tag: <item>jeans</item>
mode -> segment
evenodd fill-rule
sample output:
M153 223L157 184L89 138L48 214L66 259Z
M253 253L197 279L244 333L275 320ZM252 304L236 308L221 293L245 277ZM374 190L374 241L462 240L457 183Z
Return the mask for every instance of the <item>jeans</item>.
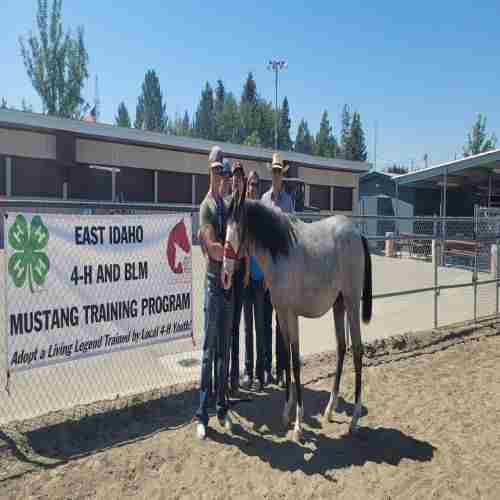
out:
M266 356L264 369L269 374L271 374L272 360L272 316L273 308L269 290L265 291L264 304L264 340ZM276 316L276 376L279 378L283 378L286 365L285 354L285 348L280 329L278 318Z
M196 413L196 419L205 425L208 425L208 408L210 396L211 376L213 362L215 358L217 375L216 392L216 414L219 419L223 419L227 413L228 405L226 396L227 388L227 371L229 340L231 333L232 315L231 298L223 289L220 276L207 275L205 286L204 325L204 334L201 373L199 408Z
M250 280L249 286L245 289L244 308L245 332L245 373L253 382L254 366L253 318L255 318L256 357L255 376L260 382L264 382L265 359L266 354L264 342L265 338L264 325L264 284L263 280L256 281Z
M240 326L244 294L244 283L245 265L243 261L234 274L232 292L233 290L233 312L232 335L230 340L231 344L230 353L230 383L232 388L237 388L239 384L240 373L239 360L240 332Z

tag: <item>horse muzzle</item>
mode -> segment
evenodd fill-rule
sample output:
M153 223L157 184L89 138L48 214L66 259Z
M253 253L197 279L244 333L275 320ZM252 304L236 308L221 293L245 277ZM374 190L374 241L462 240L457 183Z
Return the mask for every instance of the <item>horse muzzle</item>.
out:
M222 283L225 290L229 290L232 285L232 279L234 272L236 257L237 257L230 243L226 242L224 246L223 260L222 271Z

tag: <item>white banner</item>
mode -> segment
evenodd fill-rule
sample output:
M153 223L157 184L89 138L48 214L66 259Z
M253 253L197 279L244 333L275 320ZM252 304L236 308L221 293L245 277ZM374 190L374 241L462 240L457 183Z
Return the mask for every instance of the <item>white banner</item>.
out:
M18 371L115 351L183 338L192 336L192 263L191 214L125 215L63 215L20 213L7 213L5 221L5 264L7 364L9 371Z

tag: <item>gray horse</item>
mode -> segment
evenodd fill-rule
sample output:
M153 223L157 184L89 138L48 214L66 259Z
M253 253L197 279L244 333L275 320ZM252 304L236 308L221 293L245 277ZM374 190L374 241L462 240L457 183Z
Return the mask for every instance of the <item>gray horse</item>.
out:
M303 405L300 378L300 359L298 317L316 318L322 316L333 307L337 348L337 368L329 401L324 414L324 421L328 422L338 403L339 389L346 346L344 319L345 311L349 320L355 373L355 404L350 428L351 432L356 432L362 409L361 399L362 377L362 346L360 326L360 305L362 300L362 318L364 323L369 323L372 313L372 282L371 259L367 242L348 218L341 216L332 216L313 223L305 223L293 216L269 207L258 201L245 200L244 193L241 200L233 198L230 207L224 249L222 279L226 289L231 287L235 257L245 252L255 255L263 272L280 325L285 346L286 360L286 398L283 416L284 425L288 426L294 398L290 390L290 355L293 365L297 408L293 439L300 441L302 436Z

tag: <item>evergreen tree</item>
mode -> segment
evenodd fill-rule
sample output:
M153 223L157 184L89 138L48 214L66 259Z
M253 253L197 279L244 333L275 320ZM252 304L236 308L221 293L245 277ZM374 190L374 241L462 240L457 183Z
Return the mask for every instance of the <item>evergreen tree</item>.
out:
M290 150L292 147L292 142L290 136L290 130L291 126L290 113L288 101L286 95L279 113L278 136L278 145L279 149L284 150Z
M3 96L0 104L0 109L7 109L7 102L5 98Z
M205 139L215 139L215 120L214 103L213 90L209 83L206 81L205 89L202 91L200 101L196 112L195 131L196 136Z
M366 161L367 157L367 148L366 146L364 132L362 128L361 119L359 113L354 112L352 117L350 134L349 143L349 159L356 161Z
M340 148L340 156L345 159L350 159L351 146L350 145L351 121L351 116L349 107L346 103L343 108L341 120L341 125Z
M245 83L241 100L242 103L248 103L257 104L258 98L257 90L256 85L252 72L249 72L247 79Z
M464 157L477 154L482 153L495 148L497 139L494 133L488 138L486 132L486 117L479 114L475 123L474 123L471 131L468 135L468 140L466 145L463 149Z
M138 99L136 110L136 119L134 124L135 128L140 128L145 130L162 132L167 129L167 122L166 105L163 101L163 94L160 87L159 79L154 70L148 70L145 75L144 81L142 85L142 92Z
M322 115L320 124L320 128L318 133L316 137L315 152L316 155L326 157L335 157L337 148L335 139L332 132L332 128L329 121L327 111L325 110Z
M78 27L76 36L72 36L71 32L63 33L61 17L62 0L54 0L52 4L52 10L49 17L47 0L38 0L38 5L36 17L39 35L30 34L26 45L22 37L19 41L23 60L27 73L35 90L41 98L44 113L70 118L82 118L88 108L82 96L85 81L88 77L88 54L85 46L83 27Z
M240 113L242 129L242 137L249 137L254 131L258 131L259 123L261 120L262 110L259 110L259 98L257 92L256 84L251 71L248 75L244 85L240 106Z
M130 128L131 126L131 122L130 117L128 111L124 102L122 101L119 105L117 114L115 117L115 123L116 125L121 127Z
M188 111L186 110L183 117L182 124L182 135L184 136L188 136L192 135L191 125L189 117Z
M216 117L216 122L218 139L225 142L240 143L242 142L240 117L237 103L232 93L229 92L225 95L223 109Z
M216 116L222 112L224 106L225 92L225 88L222 81L218 79L217 84L217 86L215 92L215 114Z
M257 128L256 132L258 133L260 145L263 147L273 147L274 143L275 115L275 111L273 110L273 106L271 102L266 102L263 100L259 100L257 107L257 122L256 124Z
M244 145L251 146L260 147L262 146L260 138L257 131L254 131L251 135L246 137L243 143Z
M313 139L311 134L306 120L302 119L298 126L297 133L294 150L300 153L313 155L314 149Z

